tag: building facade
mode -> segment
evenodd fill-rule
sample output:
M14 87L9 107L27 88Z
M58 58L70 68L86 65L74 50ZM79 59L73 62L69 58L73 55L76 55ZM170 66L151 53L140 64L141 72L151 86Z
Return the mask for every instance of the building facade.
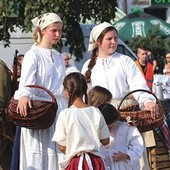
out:
M140 8L144 10L144 12L145 12L163 20L169 23L170 23L170 0L121 0L117 1L119 9L120 9L127 14L131 13L131 12L137 8Z

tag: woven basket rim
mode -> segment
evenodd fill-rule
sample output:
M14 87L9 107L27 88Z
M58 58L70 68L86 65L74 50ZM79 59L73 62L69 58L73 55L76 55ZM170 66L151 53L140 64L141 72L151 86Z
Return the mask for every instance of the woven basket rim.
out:
M158 117L157 115L155 119L152 119L151 117L151 112L147 110L139 110L135 111L129 110L128 112L128 108L129 109L140 105L133 105L127 106L123 108L122 109L121 105L127 96L134 92L133 91L131 92L125 96L119 105L118 110L120 112L121 118L126 119L129 115L131 118L131 120L138 122L140 122L139 126L137 125L138 128L140 132L144 132L146 131L155 129L157 127L161 126L162 123L163 125L164 117L165 117L164 110L160 101L156 98L156 103L158 104L159 108L159 112ZM147 123L142 123L145 121ZM135 92L138 91L137 89ZM145 92L147 92L146 89ZM149 93L151 93L150 91ZM152 120L151 122L151 118ZM149 122L151 123L148 123Z

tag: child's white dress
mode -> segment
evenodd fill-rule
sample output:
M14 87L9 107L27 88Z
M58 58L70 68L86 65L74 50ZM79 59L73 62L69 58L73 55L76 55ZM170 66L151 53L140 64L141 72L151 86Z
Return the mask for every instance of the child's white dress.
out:
M89 152L93 154L97 155L101 157L103 156L101 152L100 153L100 148L102 144L100 140L108 138L110 135L110 133L107 126L103 116L98 109L92 106L87 107L83 108L78 108L74 106L70 108L64 109L59 115L58 120L57 118L56 130L55 132L52 140L57 142L59 145L66 146L66 148L65 161L61 162L65 163L65 167L69 164L69 160L76 155L80 155L83 153L87 153Z
M130 158L130 160L121 161L115 162L114 163L112 159L110 162L111 163L110 168L112 170L139 170L140 168L140 166L139 161L141 156L142 158L144 148L143 144L143 140L137 128L133 126L130 126L126 123L128 122L119 122L114 132L111 133L110 140L110 144L102 148L103 151L106 157L110 156L114 154L114 152L120 151L126 153Z

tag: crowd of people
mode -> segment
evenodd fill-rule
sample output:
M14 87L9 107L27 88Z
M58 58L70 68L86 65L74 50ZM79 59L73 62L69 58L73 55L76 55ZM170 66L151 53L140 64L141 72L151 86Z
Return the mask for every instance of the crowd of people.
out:
M133 90L144 89L150 91L152 87L153 77L150 70L154 73L154 64L146 60L148 50L139 47L137 54L139 59L136 63L128 56L116 52L118 41L118 35L117 31L112 24L105 22L97 25L91 30L88 50L91 55L90 59L85 62L81 70L69 65L70 55L67 53L60 53L52 47L61 40L63 23L60 17L54 13L45 13L33 19L32 22L35 27L34 38L35 44L23 55L18 55L18 73L17 75L18 85L13 98L18 100L17 112L22 116L27 117L27 108L32 107L31 100L34 93L31 89L24 86L34 84L45 87L51 91L56 98L58 106L55 122L49 128L40 130L35 130L22 127L16 127L15 132L15 139L8 144L5 137L3 136L0 149L0 169L5 170L27 170L57 170L61 169L72 170L80 169L84 170L89 169L102 170L106 169L123 170L149 170L150 168L146 151L146 141L149 140L146 136L138 131L137 127L129 125L128 122L120 122L120 114L117 108L123 97ZM125 102L124 106L135 103L139 104L140 108L151 111L153 120L159 113L159 108L154 97L150 94L142 91L133 94L133 96ZM1 108L7 108L10 98L9 89L11 77L11 72L4 63L2 67L0 62L0 70L4 76L0 78L1 84L0 89L2 96L0 96L1 103ZM0 128L1 134L3 134L3 127ZM1 111L0 118L5 113ZM6 76L4 73L6 68ZM8 95L8 99L4 98Z

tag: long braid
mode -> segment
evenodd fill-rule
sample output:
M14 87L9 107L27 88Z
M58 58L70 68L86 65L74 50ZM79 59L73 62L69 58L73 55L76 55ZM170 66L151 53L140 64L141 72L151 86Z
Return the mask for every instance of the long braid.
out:
M88 65L88 69L85 73L85 78L87 83L90 83L91 81L91 76L92 70L96 63L96 61L98 54L98 48L99 47L95 48L92 50L91 59ZM110 31L115 30L117 32L116 28L115 28L111 26L112 27L108 27L104 30L102 32L97 39L96 42L98 42L102 43L102 41L104 37L105 34Z
M73 104L74 100L74 92L75 91L71 92L68 103L68 107L69 107Z
M90 83L91 81L91 71L95 64L96 64L97 54L98 49L96 47L92 52L91 59L88 66L88 69L85 74L85 78L87 83Z

